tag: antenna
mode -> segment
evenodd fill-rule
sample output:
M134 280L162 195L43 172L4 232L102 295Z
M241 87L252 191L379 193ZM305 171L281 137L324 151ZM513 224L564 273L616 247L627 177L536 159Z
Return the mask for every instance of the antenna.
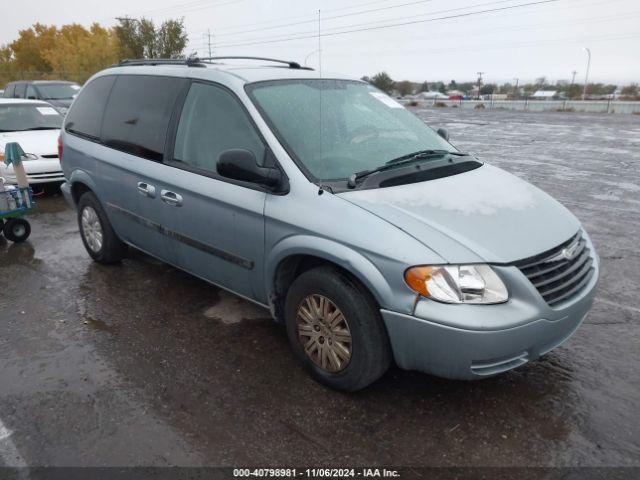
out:
M318 13L318 43L319 65L319 73L321 79L322 77L322 58L321 37L321 11L319 8Z
M323 89L322 78L322 60L321 37L321 11L322 10L318 9L318 44L319 66L319 75L320 79L319 86L319 151L320 159L322 159L323 126L322 96ZM324 187L321 181L319 187L318 195L322 195L324 191Z

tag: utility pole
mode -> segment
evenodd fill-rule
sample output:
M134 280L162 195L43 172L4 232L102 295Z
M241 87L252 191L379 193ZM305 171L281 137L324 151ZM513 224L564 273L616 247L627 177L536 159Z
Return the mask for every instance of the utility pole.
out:
M477 87L478 85L478 94L477 99L480 100L480 92L482 81L482 76L484 72L477 72L478 76Z
M584 83L582 99L584 101L586 98L586 93L588 81L589 72L590 68L591 57L591 53L589 48L584 47L583 50L586 52L588 57L585 78L585 83Z
M515 82L514 95L517 99L519 97L519 93L518 89L519 83L519 78L514 78Z
M207 33L203 34L207 37L208 53L208 57L212 57L212 50L211 41L212 35L210 29L207 29Z
M578 72L574 70L573 72L572 70L572 78L570 86L573 86L575 82L575 77L577 73Z

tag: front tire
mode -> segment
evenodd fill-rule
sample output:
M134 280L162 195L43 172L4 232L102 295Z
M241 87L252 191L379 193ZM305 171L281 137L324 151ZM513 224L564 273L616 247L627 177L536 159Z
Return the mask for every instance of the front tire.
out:
M98 263L107 264L112 264L120 261L125 257L127 249L126 245L117 236L111 225L101 204L93 192L85 192L80 198L77 209L78 223L82 240L85 247L90 256Z
M369 385L385 373L391 363L391 353L388 338L377 305L366 290L334 267L323 266L305 272L295 279L288 292L285 303L285 317L288 336L293 351L296 357L317 381L337 390L356 391Z

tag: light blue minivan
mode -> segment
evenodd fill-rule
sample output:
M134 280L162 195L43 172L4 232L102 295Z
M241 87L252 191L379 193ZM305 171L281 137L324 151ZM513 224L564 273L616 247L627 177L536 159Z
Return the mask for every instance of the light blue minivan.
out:
M80 232L87 251L98 263L120 262L129 245L269 309L275 320L285 325L294 354L317 380L338 390L359 390L379 378L394 360L399 367L457 379L476 379L495 375L534 360L565 341L580 325L593 302L600 262L589 237L572 213L539 189L452 146L444 130L436 132L395 101L366 82L335 76L325 77L294 62L256 58L220 58L124 61L95 75L85 84L67 116L58 147L65 176L64 195L77 209Z

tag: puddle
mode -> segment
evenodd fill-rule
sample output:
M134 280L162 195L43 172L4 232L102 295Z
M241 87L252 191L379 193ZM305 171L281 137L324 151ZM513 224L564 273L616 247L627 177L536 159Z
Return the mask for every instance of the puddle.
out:
M222 291L219 294L219 300L213 305L204 310L203 315L207 318L219 321L226 325L238 324L244 320L260 320L269 318L269 313L266 309L226 292Z
M86 316L84 322L87 325L91 328L98 331L103 331L112 334L116 334L117 328L113 326L109 325L103 321L98 319L95 319L89 316Z

